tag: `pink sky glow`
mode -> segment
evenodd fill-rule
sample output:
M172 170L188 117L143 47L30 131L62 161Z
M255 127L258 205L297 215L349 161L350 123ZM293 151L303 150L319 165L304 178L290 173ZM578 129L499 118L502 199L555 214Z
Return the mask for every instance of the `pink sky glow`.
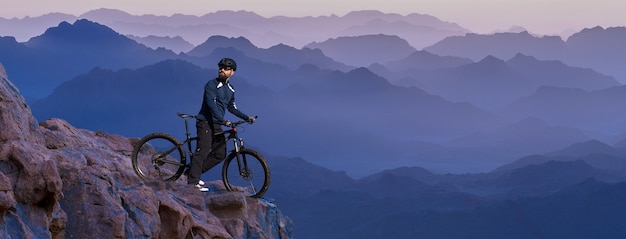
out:
M201 15L222 10L239 10L252 11L265 17L278 16L318 16L335 14L341 16L353 10L377 10L387 13L396 13L404 15L412 13L428 14L445 21L456 23L476 33L488 33L498 30L506 30L513 26L521 26L536 34L557 35L569 31L575 31L585 28L600 26L605 27L626 26L626 16L622 13L626 6L626 0L598 0L594 1L580 0L414 0L388 0L384 1L354 0L303 0L299 1L289 0L231 0L227 1L207 0L66 0L1 0L0 18L22 18L26 16L35 17L51 12L58 12L77 15L99 8L118 9L135 15L151 14L168 16L174 14Z

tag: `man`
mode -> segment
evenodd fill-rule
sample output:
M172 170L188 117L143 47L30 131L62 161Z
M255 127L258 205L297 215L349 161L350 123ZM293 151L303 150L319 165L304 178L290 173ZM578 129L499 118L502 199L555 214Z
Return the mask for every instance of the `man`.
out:
M194 185L195 189L205 192L209 189L205 187L199 177L204 173L225 159L226 153L226 144L221 144L221 146L211 151L212 145L219 144L225 140L221 125L229 126L230 122L224 118L226 109L234 115L251 123L255 121L255 117L244 114L236 107L234 95L235 91L229 82L237 69L237 64L233 59L227 58L223 58L218 63L218 77L208 81L205 85L202 105L199 113L196 117L196 124L198 140L196 152L192 155L190 167L188 173L188 185Z

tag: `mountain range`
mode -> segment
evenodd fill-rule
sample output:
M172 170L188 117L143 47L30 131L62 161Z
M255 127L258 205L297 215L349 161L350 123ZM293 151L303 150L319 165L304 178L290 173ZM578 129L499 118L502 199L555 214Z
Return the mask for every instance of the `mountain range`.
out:
M354 176L384 168L418 164L439 172L478 172L492 169L514 158L562 147L580 140L615 140L616 135L607 133L615 123L606 128L597 128L598 123L620 120L599 117L593 124L568 125L569 130L560 130L561 125L550 117L513 109L517 104L508 104L533 93L532 88L542 89L540 83L583 90L603 90L607 87L619 87L615 80L591 70L568 66L557 61L545 61L519 54L507 62L490 56L477 63L465 58L439 56L423 51L416 51L396 61L400 65L376 63L369 68L356 68L342 63L324 54L323 49L295 48L285 45L277 45L266 49L258 48L244 37L232 38L214 35L187 53L177 53L161 48L155 50L139 44L103 25L85 20L80 20L72 24L62 23L25 43L20 43L9 37L2 38L11 44L1 44L10 54L4 58L12 62L6 66L23 70L47 59L46 75L58 75L58 89L52 80L45 84L31 84L27 79L41 79L42 71L17 71L16 84L24 93L48 91L53 93L31 104L36 116L41 119L61 117L83 128L100 129L135 137L157 130L181 133L182 127L172 112L195 112L200 100L202 84L215 72L214 63L223 55L234 57L245 70L236 73L237 90L246 94L237 97L242 107L253 110L268 122L284 122L279 126L262 125L250 136L263 148L275 154L299 156L328 167L349 171ZM464 86L456 89L442 85L437 88L418 83L410 87L402 86L394 76L411 68L411 62L425 62L437 58L428 65L417 64L417 71L430 72L431 76L419 78L420 82L429 82L440 84L444 81ZM528 134L497 133L503 129L514 127L529 116L539 120L526 121L521 131ZM397 38L378 34L377 41L396 42ZM355 159L363 162L358 170L350 166ZM609 111L617 109L616 101L604 108ZM554 129L549 137L544 137L545 127ZM462 99L461 90L475 96ZM351 37L346 44L366 38ZM433 72L439 72L441 82L432 77ZM267 135L273 135L274 141L262 140ZM587 98L580 98L580 102L573 105L584 105ZM14 61L29 55L30 61ZM482 88L465 82L481 82ZM394 160L382 161L377 159L390 156ZM133 52L132 57L126 57L124 52ZM501 84L487 84L486 80L497 82ZM81 31L92 37L79 36ZM317 145L314 150L304 145ZM551 115L557 115L562 111L552 111ZM67 70L69 60L73 70ZM530 143L524 143L537 139L546 139ZM382 123L383 127L371 127Z
M253 12L243 11L219 11L199 16L176 14L169 16L143 15L139 16L130 14L116 9L96 9L77 16L66 14L48 14L37 17L29 17L21 19L8 19L0 18L0 35L9 35L16 36L20 41L24 41L33 36L61 21L73 22L79 19L86 19L106 25L125 35L132 35L138 37L181 37L186 41L194 45L198 45L214 34L229 37L238 37L242 36L253 41L259 46L267 48L281 43L299 48L309 43L322 41L339 36L354 36L376 34L397 35L410 42L413 47L421 49L449 36L465 34L468 30L454 23L446 22L430 15L413 13L406 15L388 13L372 10L355 11L342 16L333 15L327 16L288 17L284 16L263 17Z
M7 68L16 70L11 73L27 100L40 98L47 95L56 87L63 82L96 67L111 69L133 68L157 62L161 59L177 58L176 54L169 50L161 49L153 50L122 35L105 26L85 20L79 20L71 24L62 21L57 27L49 28L44 34L31 38L28 42L20 43L12 37L1 37L0 51L7 53L1 58Z
M255 124L239 128L247 146L260 151L268 160L272 174L272 184L266 197L293 220L295 238L624 238L626 186L626 137L623 118L623 87L616 76L585 65L571 65L565 61L519 51L511 51L511 55L486 54L477 58L459 54L444 54L428 48L421 49L397 34L380 33L351 36L334 35L298 44L271 44L266 48L256 46L254 38L212 33L194 43L192 49L185 51L149 46L136 42L153 29L135 19L151 19L152 23L198 20L195 16L132 16L122 12L102 10L100 17L120 20L117 26L145 26L130 36L107 24L85 20L62 22L24 43L11 36L0 37L0 58L16 87L11 89L32 95L27 100L37 120L61 118L80 128L130 137L132 141L148 133L162 131L183 138L184 125L175 112L196 113L201 101L203 84L216 75L216 61L225 55L235 58L240 66L232 80L240 109L260 117ZM280 26L295 32L327 20L339 19L359 23L381 13L364 11L341 16L296 19L284 17L266 19L250 12L219 12L206 17L240 16L240 26L260 26L265 21L283 21ZM367 22L367 26L390 26L410 19L429 19L441 29L457 27L419 14L407 15L381 14L387 20ZM606 30L593 28L573 35L567 42L579 44L563 51L585 50L581 35L588 39L620 39ZM511 42L559 42L555 38L534 36L521 32L505 36ZM364 53L363 59L339 60L340 54L353 54L357 51L380 52L376 45L385 46L390 50L378 60ZM481 36L469 34L455 39L481 38L484 47L495 47L490 39L503 37L497 34ZM204 20L195 30L210 27L240 31L215 20ZM618 40L612 45L589 47L587 54L600 56L611 46L621 46ZM203 175L206 181L220 179L218 169ZM362 41L371 43L357 49L335 47L356 45ZM3 83L8 81L4 69L0 67ZM310 43L313 47L296 48Z
M229 37L244 37L262 48L268 48L275 45L282 44L298 48L314 42L322 42L337 38L383 34L391 36L397 36L405 40L415 49L428 51L443 56L459 56L478 61L490 55L500 59L509 59L519 53L536 57L541 60L558 60L566 64L578 67L591 68L601 73L614 77L621 82L626 82L626 74L621 66L625 63L623 48L626 37L626 27L620 26L604 28L600 27L588 28L574 33L565 40L558 36L539 36L513 28L508 32L500 32L492 34L478 34L472 33L455 23L446 22L429 15L415 13L406 15L402 15L369 10L351 12L343 16L293 17L278 16L266 18L252 12L240 11L219 11L199 16L176 14L169 16L143 15L139 16L113 9L96 9L77 16L59 13L54 13L33 17L6 19L0 18L0 36L15 36L18 42L23 42L62 21L73 22L79 19L86 19L106 25L155 49L160 46L178 52L186 52L190 44L195 46L200 44L211 36L218 35ZM161 44L154 44L158 38Z
M330 57L346 64L356 66L368 66L375 63L384 62L405 58L417 50L407 42L407 41L397 36L379 34L377 35L361 35L357 36L332 38L322 42L315 42L305 45L303 48L319 49ZM377 46L374 48L369 48L372 46ZM370 49L365 51L362 49Z
M530 95L516 100L502 111L502 115L512 118L521 118L530 116L540 118L551 124L556 124L568 127L575 127L595 132L599 134L610 135L621 131L626 125L626 111L620 107L618 102L625 100L624 96L626 88L620 85L604 89L592 90L585 90L574 88L568 88L549 86L540 87L537 91ZM599 135L596 137L603 137Z
M526 158L520 158L516 162L487 173L473 174L437 174L420 167L403 167L386 170L355 180L340 172L329 171L296 158L270 157L270 164L277 168L275 190L271 191L271 195L296 224L296 236L300 238L413 238L417 236L424 238L532 238L545 236L551 238L587 238L591 235L606 238L619 238L626 233L615 221L623 221L625 209L619 202L625 198L625 170L610 170L593 166L588 163L604 158L592 153L604 150L623 150L592 141L588 141L546 154L533 156L545 158L531 162ZM575 155L557 157L553 155L569 151L573 148L588 148L587 160L579 160ZM626 159L622 155L619 159L624 165ZM576 229L566 226L576 224ZM302 207L300 203L305 203L308 207Z
M466 101L486 109L499 110L516 100L534 93L540 86L555 86L559 87L589 90L597 90L622 85L612 77L604 75L587 68L574 67L568 66L558 61L551 61L539 60L534 57L518 54L506 61L489 55L476 63L471 62L463 64L464 58L441 57L431 54L413 54L396 62L387 63L383 66L372 66L370 69L398 85L411 86L416 86L427 91L453 101ZM394 71L385 69L387 65L398 70ZM405 64L407 67L395 66ZM423 62L429 62L425 67ZM413 68L408 67L413 62Z
M622 83L626 83L626 71L623 66L626 61L626 26L604 28L600 27L588 28L575 33L565 40L555 36L534 36L527 32L513 33L498 33L489 35L473 34L468 34L461 36L451 36L430 46L424 48L425 51L444 56L453 56L469 58L476 61L490 55L502 59L508 59L519 53L536 57L541 60L558 60L568 65L592 69L606 75L612 76Z

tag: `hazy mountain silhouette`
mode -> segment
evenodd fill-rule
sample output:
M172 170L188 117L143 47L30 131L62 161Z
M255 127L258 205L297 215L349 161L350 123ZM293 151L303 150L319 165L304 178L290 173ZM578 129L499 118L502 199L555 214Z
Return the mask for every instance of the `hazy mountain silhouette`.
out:
M470 59L450 56L439 56L426 51L421 50L412 53L405 58L400 59L382 63L385 67L391 71L396 72L408 71L415 70L435 70L458 67L459 66L468 64L473 63Z
M234 38L229 38L222 36L211 36L203 43L197 46L187 53L189 55L199 57L203 57L211 54L218 48L226 48L231 47L243 52L248 56L254 58L270 63L280 64L294 70L305 64L313 64L323 69L342 70L349 70L351 68L325 55L320 51L305 48L301 50L282 44L276 45L266 49L258 48L247 39L242 37Z
M423 89L424 87L417 79L426 79L436 75L449 69L468 64L473 63L472 61L466 58L447 56L440 56L424 51L415 51L405 58L394 60L384 63L376 63L369 66L368 69L398 85L411 86L416 86Z
M255 13L247 11L219 11L199 16L176 14L170 16L146 15L133 15L119 10L102 8L85 12L80 17L104 24L123 34L131 34L137 36L148 36L148 35L173 37L178 36L195 45L202 43L209 37L213 35L222 35L232 37L238 37L242 36L253 39L262 39L263 33L258 33L259 29L268 29L264 27L270 24L267 19Z
M405 198L408 196L414 195L428 190L432 188L432 186L414 179L408 176L403 176L391 173L382 173L375 177L369 177L360 181L359 185L352 187L353 190L357 190L365 192L370 191L375 191L379 193L370 195L373 197L386 198Z
M476 61L490 55L503 59L508 59L519 53L532 56L542 60L558 60L568 65L590 68L607 75L613 76L621 82L626 82L626 71L623 66L626 62L626 27L613 27L609 28L596 27L589 29L584 29L572 35L565 41L556 36L546 36L540 37L531 35L527 32L515 33L497 33L488 35L470 34L463 36L452 36L423 49L438 55L466 57Z
M528 30L521 26L515 25L508 28L509 29L501 30L497 30L493 32L495 33L519 33L528 32Z
M285 65L294 69L304 64L314 64L320 67L332 69L349 69L344 65L325 56L318 50L305 49L301 50L282 45L278 45L269 49L258 49L245 38L232 39L216 36L207 41L206 46L214 46L207 50L197 50L199 56L190 56L182 54L176 54L169 50L161 48L154 50L127 37L122 35L103 25L85 20L79 20L73 24L63 23L56 27L50 29L43 34L25 43L18 43L13 37L3 37L0 49L4 53L2 58L11 69L16 69L12 75L15 82L29 101L34 101L48 94L59 84L96 67L115 70L127 67L134 68L157 62L166 59L184 59L198 65L205 66L214 66L219 59L225 55L237 58L239 63L246 69L242 75L248 74L257 78L270 75L269 72L284 71ZM277 84L285 85L284 79L290 79L290 74L282 77L272 77L266 80L271 85L277 85L270 82L282 81ZM257 56L266 62L250 58L240 51L249 50L251 56ZM238 41L245 44L231 44ZM37 71L29 70L37 67Z
M226 37L217 35L218 36L211 36L203 43L195 47L186 54L193 56L204 56L208 55L214 51L215 49L220 47L225 48L232 47L249 54L251 52L259 49L251 42L247 39L243 37L231 38Z
M558 59L564 55L565 47L564 41L559 36L542 36L540 37L532 35L526 31L518 33L504 32L506 33L496 33L487 35L470 33L463 36L452 36L423 49L427 51L438 55L447 56L456 56L468 58L477 61L489 56L493 56L502 59L510 59L519 53L536 57L536 58L546 60Z
M582 30L569 37L566 42L566 57L561 61L574 65L592 68L602 73L614 76L623 83L626 83L626 68L622 66L626 65L626 27L611 27L607 28L597 27Z
M517 100L505 108L502 113L508 117L513 118L518 118L531 116L540 118L551 124L555 124L570 127L575 127L610 135L616 135L615 129L624 124L624 120L626 113L621 104L626 98L626 87L622 86L617 86L600 90L589 91L578 89L549 86L542 86L534 93L529 96Z
M174 37L165 37L153 36L139 37L131 35L125 35L129 38L137 42L145 45L153 49L156 49L160 47L166 48L178 53L187 52L195 47L190 43L178 36Z
M547 85L590 90L602 89L620 85L614 78L603 75L588 69L567 66L557 61L540 61L533 57L519 54L507 61L490 56L486 57L479 62L466 64L450 68L443 68L445 63L439 64L441 68L421 70L422 65L416 65L413 69L397 72L381 72L396 84L410 86L417 86L429 92L453 101L467 101L484 108L493 110L501 108L521 97L532 94L540 86ZM453 66L461 63L463 58L444 58L432 57Z
M461 35L469 31L456 24L442 21L430 15L413 13L406 15L391 13L384 13L375 10L355 11L342 16L315 16L293 17L277 16L266 18L252 12L242 11L218 11L200 16L177 14L169 16L145 15L138 16L114 9L97 9L85 13L77 17L101 23L106 25L125 35L132 35L142 37L151 36L174 37L179 36L195 45L202 43L211 35L221 35L229 37L238 37L242 36L255 42L259 47L266 48L282 43L297 48L301 47L311 42L318 42L331 38L346 36L378 34L396 35L409 41L413 47L419 49L432 44L448 36ZM17 27L20 19L8 19L6 26L7 32L18 32ZM42 32L45 28L40 27L29 31L31 37ZM62 19L69 22L78 18L69 19ZM52 22L52 26L62 21Z
M497 180L497 187L503 187L514 188L515 192L509 193L517 193L521 196L531 196L537 193L542 194L575 184L587 178L594 178L603 179L605 174L591 166L582 160L575 160L571 161L551 161L541 164L532 164L524 167L511 170Z
M272 175L272 187L281 188L273 192L270 195L277 198L288 197L294 200L311 197L321 191L331 189L335 189L348 188L352 187L356 184L356 180L347 175L345 172L337 172L311 163L301 158L295 158L272 156L265 154L271 166L272 172L277 172ZM217 175L216 179L220 179L221 175ZM289 206L298 206L296 204Z
M509 171L516 168L521 168L530 165L542 164L551 161L570 161L583 160L585 163L594 167L605 171L604 175L609 175L613 176L622 175L623 176L626 171L626 150L623 148L616 148L597 140L589 140L583 142L575 143L566 147L565 148L539 155L534 155L523 157L512 162L501 166L494 170L494 172L502 172Z
M626 210L619 201L623 199L623 192L626 187L625 183L615 184L610 184L589 180L560 191L556 194L540 198L526 198L510 201L504 201L465 211L425 210L406 210L377 220L373 220L347 228L345 233L338 235L330 235L325 238L375 238L379 237L400 238L534 238L620 238L626 235L626 230L619 225L623 221ZM597 205L597 207L588 207L584 205ZM412 228L406 231L399 228ZM614 195L607 199L605 195ZM573 215L590 215L588 216L571 216Z
M537 86L544 85L549 85L573 88L578 88L588 90L598 90L621 85L615 78L598 72L588 68L583 68L567 65L559 61L549 61L537 60L535 57L518 54L507 61L507 65L519 72L523 72L527 77L530 82Z
M459 147L476 148L483 147L485 151L493 150L500 151L508 151L510 155L518 155L542 153L553 149L562 148L574 143L589 140L589 136L585 135L583 131L573 128L568 128L555 125L551 125L537 118L528 118L521 121L487 132L483 132L467 135L449 142L449 144Z
M356 66L365 67L375 63L381 63L404 58L416 51L407 41L396 36L379 34L377 35L366 35L360 36L332 38L322 42L314 42L303 46L306 48L319 49L332 58L349 65Z
M544 155L551 156L557 156L578 157L582 157L590 155L598 154L602 154L615 156L622 157L626 157L626 150L623 148L617 148L609 145L601 141L597 140L591 140L587 141L574 144L559 150L547 153Z
M373 174L369 176L361 178L360 180L362 183L366 183L372 181L381 177L386 174L391 174L404 177L408 177L418 181L426 181L435 176L433 173L421 167L402 167L382 171L379 173Z
M115 71L98 68L92 70L88 73L77 77L60 85L52 94L32 105L33 111L39 119L54 118L63 118L77 127L105 129L109 132L122 132L126 135L136 137L146 132L142 127L155 129L162 128L160 119L172 115L172 126L182 126L182 120L176 121L175 113L180 111L189 113L198 111L197 106L178 102L188 102L202 99L200 94L188 94L203 88L203 80L209 75L209 71L179 60L170 60L134 70L125 70Z
M427 238L465 238L472 236L491 238L493 234L516 238L525 238L548 234L555 238L572 235L571 230L612 238L619 238L623 232L616 230L594 231L595 228L614 225L615 216L622 214L626 209L617 205L626 198L626 194L622 193L626 187L624 183L612 183L617 177L594 168L582 160L574 160L567 162L549 161L487 174L434 174L421 168L404 167L384 171L355 181L340 179L337 185L328 182L328 177L334 178L341 173L327 171L296 159L283 159L270 162L282 169L286 165L293 170L277 171L278 177L292 185L317 185L318 193L308 197L299 195L311 195L308 187L275 188L276 200L298 227L296 235L300 238L413 238L417 236ZM586 223L578 215L592 212L595 221ZM308 172L319 172L318 177L301 177ZM581 223L575 230L564 226L570 223ZM517 222L513 224L504 224L500 221ZM556 227L539 226L547 223ZM553 218L559 218L560 222L554 222ZM305 203L308 207L302 207L300 203Z
M64 21L56 27L50 28L43 34L39 36L31 38L25 45L34 48L47 48L51 51L61 51L68 55L74 53L74 54L87 53L102 54L116 48L121 48L134 51L141 50L145 50L145 46L140 45L124 36L119 34L107 27L87 20L81 19L71 24ZM69 46L77 48L78 52L68 52ZM96 45L102 47L94 51L92 45ZM92 52L80 52L84 50L89 50Z
M348 13L343 19L362 19L361 23L352 25L341 31L337 32L337 36L355 36L370 35L373 33L398 36L406 40L414 47L420 49L426 46L429 46L448 36L462 35L464 33L469 31L462 28L455 24L442 21L432 16L413 13L405 16L397 14L385 14L379 11L370 10L368 11L357 11Z
M85 20L78 20L72 24L63 22L56 27L50 28L42 35L35 37L24 43L10 42L10 39L5 38L6 44L0 45L0 50L4 53L1 57L6 66L16 70L11 72L15 83L28 98L41 98L50 93L55 87L64 82L95 67L103 67L109 69L119 69L127 67L136 67L157 62L162 59L177 58L176 54L168 50L163 49L153 50L126 37L119 34L105 26Z
M0 36L14 36L18 42L26 42L32 37L37 36L44 32L46 29L57 26L61 22L73 22L79 19L75 16L62 13L49 13L39 16L28 16L20 19L16 18L7 19L0 17Z

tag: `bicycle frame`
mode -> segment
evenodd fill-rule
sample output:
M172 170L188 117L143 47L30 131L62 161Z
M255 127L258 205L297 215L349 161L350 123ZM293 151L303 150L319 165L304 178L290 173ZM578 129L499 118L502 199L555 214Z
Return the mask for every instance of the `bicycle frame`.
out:
M225 140L211 147L211 151L218 147L220 147L225 144L232 139L233 141L233 149L231 152L239 153L240 149L244 148L244 143L243 139L238 137L237 130L237 126L245 122L246 121L239 121L231 123L230 129L224 131L220 134L226 135ZM185 140L179 144L182 145L187 144L188 152L192 155L194 151L191 141L198 141L198 136L192 137L189 128L189 118L195 118L195 116L186 114L178 113L178 116L184 119L185 123ZM166 155L172 152L175 148L167 151ZM241 172L241 166L239 166L240 170ZM238 162L240 161L238 156Z
M225 140L216 145L212 145L211 151L218 147L220 147L224 144L226 144L229 140L233 139L233 150L230 152L236 154L237 164L239 173L242 177L246 178L250 177L250 172L246 169L248 169L247 160L244 158L242 159L239 154L240 150L244 148L244 142L242 138L238 137L237 128L239 124L245 123L245 121L232 122L229 130L226 130L221 133L226 135ZM185 140L180 144L187 144L188 152L193 155L192 141L196 140L197 142L198 137L192 137L189 128L189 118L196 118L192 115L178 113L178 116L184 119L185 123ZM173 149L166 153L170 154ZM190 167L187 164L186 167Z

